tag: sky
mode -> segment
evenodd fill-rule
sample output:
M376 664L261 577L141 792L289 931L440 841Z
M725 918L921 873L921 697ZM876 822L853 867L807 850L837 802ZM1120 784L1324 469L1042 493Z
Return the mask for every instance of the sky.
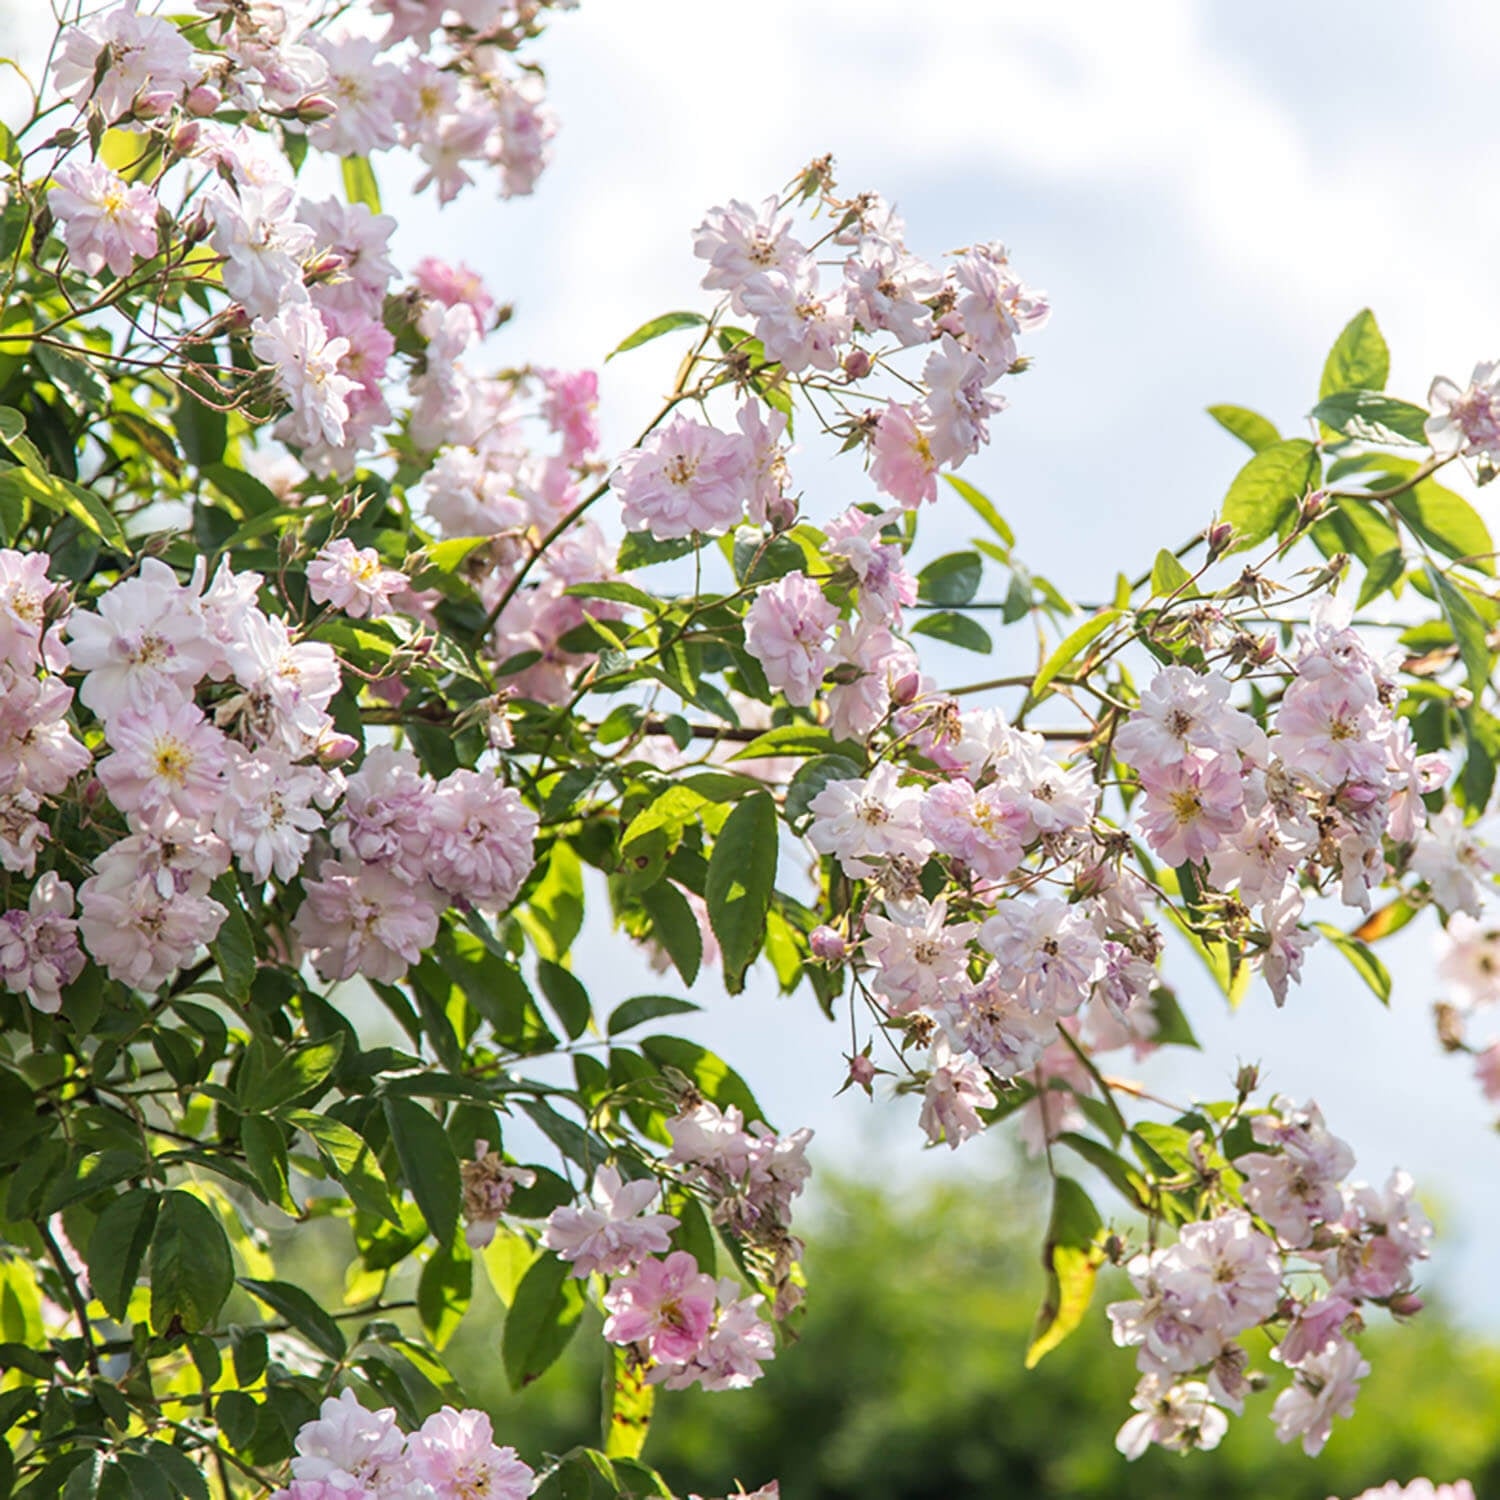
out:
M832 151L844 190L876 189L901 207L913 249L930 256L979 240L1005 240L1022 275L1051 294L1054 319L1029 345L1035 367L1010 387L991 447L963 469L1012 522L1021 556L1080 598L1095 597L1207 522L1244 454L1202 411L1216 401L1250 405L1296 433L1334 335L1361 306L1374 307L1392 348L1392 391L1419 401L1435 373L1459 376L1498 351L1500 200L1489 185L1500 142L1491 75L1500 9L1481 0L1234 6L1191 0L1033 0L760 0L753 6L690 0L585 0L536 46L563 126L535 197L502 204L473 191L440 213L402 191L400 171L381 169L401 263L435 252L471 262L517 316L493 343L496 362L594 366L625 334L668 308L706 307L690 233L712 204L774 193L810 158ZM1156 1061L1150 1080L1174 1099L1222 1097L1238 1061L1261 1060L1272 1083L1300 1099L1314 1094L1372 1181L1399 1163L1415 1175L1441 1228L1430 1284L1500 1330L1500 1284L1486 1274L1500 1227L1500 1143L1464 1062L1442 1057L1432 1036L1434 932L1429 918L1381 949L1398 982L1387 1012L1331 952L1315 952L1283 1011L1258 987L1235 1016L1180 953L1172 973L1205 1049ZM738 998L699 982L705 1013L683 1027L722 1052L749 1078L778 1124L816 1127L815 1161L902 1181L929 1170L992 1172L1008 1148L982 1139L950 1155L921 1151L914 1102L835 1098L849 1033L758 975ZM681 352L666 341L603 367L606 442L620 449L650 416ZM670 989L595 918L575 960L602 1008L632 993ZM810 451L793 468L827 512L873 494L848 460L833 470ZM967 539L967 513L955 502L923 519L923 557ZM931 653L939 681L987 676L1012 662L1005 647L993 660ZM35 0L0 0L0 16L29 44L43 16Z

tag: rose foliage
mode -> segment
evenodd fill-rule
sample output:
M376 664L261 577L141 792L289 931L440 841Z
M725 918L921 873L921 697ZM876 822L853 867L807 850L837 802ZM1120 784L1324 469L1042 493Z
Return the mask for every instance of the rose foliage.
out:
M1083 1320L1101 1264L1125 1265L1136 1294L1107 1313L1140 1382L1117 1447L1211 1448L1263 1386L1278 1436L1316 1454L1357 1399L1369 1320L1413 1315L1431 1228L1404 1173L1370 1185L1314 1101L1262 1096L1253 1070L1209 1083L1221 1100L1174 1110L1120 1075L1151 1049L1195 1044L1162 963L1202 960L1231 1003L1265 983L1295 1030L1304 952L1326 942L1386 1001L1378 942L1431 905L1450 930L1442 1037L1500 1095L1500 1049L1468 1038L1467 1012L1500 996L1500 938L1484 921L1497 856L1486 827L1500 741L1490 684L1499 601L1487 527L1439 470L1488 479L1500 454L1500 370L1433 384L1426 407L1385 394L1387 347L1368 311L1339 335L1299 436L1234 406L1212 412L1252 452L1202 529L1087 606L1024 566L1008 522L958 471L990 439L1050 311L993 239L925 260L882 197L842 194L825 157L766 200L713 207L694 233L707 296L623 341L682 340L676 383L627 452L601 449L596 374L491 353L507 315L473 271L435 258L395 264L376 168L405 153L427 197L531 192L555 132L531 46L559 4L540 0L204 0L173 16L125 0L64 24L28 114L0 136L0 1319L0 1493L74 1497L669 1494L640 1456L659 1389L744 1387L791 1348L803 1288L794 1218L809 1132L773 1130L735 1070L661 1025L697 1007L680 995L590 996L573 969L588 893L675 983L741 989L756 964L850 1029L847 1084L913 1096L914 1127L952 1149L985 1129L1015 1128L1048 1163L1053 1195L1033 1364ZM517 1388L548 1369L593 1303L603 1312L604 1430L594 1446L524 1464L457 1391L441 1350L467 1309L478 1264L509 1308L495 1343ZM342 1308L277 1277L267 1227L339 1219L351 1253ZM923 670L922 639L985 655L998 625L1037 642L1026 671L956 688ZM793 447L841 450L845 508L805 504ZM964 550L927 557L918 518L931 506L976 534ZM385 1009L400 1045L367 1044L356 1018Z

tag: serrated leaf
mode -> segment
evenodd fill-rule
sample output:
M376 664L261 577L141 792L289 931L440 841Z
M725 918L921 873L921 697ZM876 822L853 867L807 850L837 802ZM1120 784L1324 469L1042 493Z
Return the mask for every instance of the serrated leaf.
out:
M129 1301L154 1230L160 1199L156 1191L145 1188L134 1188L113 1199L100 1216L90 1237L86 1257L91 1289L109 1315L119 1323L125 1320Z
M1049 1268L1049 1284L1024 1361L1030 1369L1080 1325L1091 1300L1099 1266L1105 1257L1094 1241L1103 1225L1097 1210L1080 1184L1062 1175L1055 1179L1053 1205L1044 1250L1044 1261Z
M1370 309L1362 309L1343 329L1326 359L1319 387L1320 401L1334 393L1351 389L1383 391L1389 375L1389 350Z
M606 357L605 363L620 354L641 346L667 334L685 328L703 326L709 321L701 314L689 311L676 311L664 314L647 322L626 338Z
M311 1344L332 1359L341 1360L347 1351L347 1343L337 1323L307 1291L288 1282L241 1277L239 1283L285 1319L292 1328L306 1337Z
M726 979L734 983L761 949L777 869L778 821L774 800L766 793L757 793L739 802L720 830L710 855L704 894L710 921L722 949Z
M993 640L983 627L969 616L949 611L940 611L921 616L910 628L910 633L929 636L966 650L982 654L993 652Z
M215 1214L199 1199L186 1191L172 1190L162 1194L149 1250L150 1298L150 1327L159 1335L175 1327L192 1334L210 1326L234 1284L233 1258L225 1231Z
M386 1097L382 1104L405 1182L432 1233L444 1247L453 1245L462 1197L461 1173L457 1157L442 1125L430 1112L408 1098Z
M534 1260L518 1285L504 1324L501 1343L502 1360L512 1389L519 1390L543 1374L558 1357L575 1332L586 1301L580 1283L570 1275L570 1267L549 1251Z
M1236 535L1233 551L1255 546L1275 533L1289 517L1302 497L1316 486L1320 473L1320 462L1314 445L1302 438L1277 443L1254 455L1236 475L1222 504L1220 517L1234 528Z
M664 995L645 995L631 998L621 1003L609 1016L606 1033L612 1038L644 1022L668 1015L693 1013L702 1010L700 1006L688 1000Z
M1391 443L1426 446L1425 424L1430 414L1424 409L1371 390L1349 389L1335 392L1320 401L1308 415L1348 438L1367 443Z
M1281 441L1279 432L1269 420L1252 410L1234 405L1214 405L1206 408L1208 414L1225 429L1255 452L1259 452Z

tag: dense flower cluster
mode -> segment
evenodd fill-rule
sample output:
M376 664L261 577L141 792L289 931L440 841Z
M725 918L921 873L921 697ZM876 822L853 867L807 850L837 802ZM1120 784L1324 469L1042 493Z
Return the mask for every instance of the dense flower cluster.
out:
M1228 1426L1224 1410L1240 1413L1250 1387L1247 1350L1236 1340L1251 1329L1271 1325L1286 1329L1273 1355L1293 1376L1270 1413L1282 1442L1299 1438L1309 1456L1322 1451L1336 1417L1348 1417L1368 1366L1349 1336L1363 1326L1360 1307L1371 1302L1408 1315L1422 1305L1412 1292L1412 1265L1427 1256L1431 1227L1413 1196L1410 1178L1397 1171L1383 1190L1345 1183L1355 1157L1347 1145L1328 1131L1315 1104L1299 1109L1280 1099L1250 1122L1259 1150L1235 1157L1247 1205L1183 1227L1175 1244L1136 1255L1127 1268L1139 1298L1109 1307L1116 1344L1137 1348L1141 1380L1133 1403L1138 1411L1121 1429L1117 1446L1132 1459L1153 1443L1177 1450L1215 1447Z
M409 1434L400 1429L394 1409L368 1410L348 1388L323 1401L318 1417L306 1423L296 1434L291 1483L273 1494L272 1500L372 1500L397 1494L412 1500L526 1500L536 1476L510 1446L496 1446L489 1417L484 1412L443 1407Z

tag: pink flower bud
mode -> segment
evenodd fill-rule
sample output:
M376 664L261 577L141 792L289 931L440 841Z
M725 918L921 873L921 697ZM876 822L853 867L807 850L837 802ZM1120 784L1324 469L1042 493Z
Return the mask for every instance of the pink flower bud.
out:
M201 128L196 120L182 121L173 129L170 142L172 152L180 156L190 155L195 149L201 134Z
M219 91L207 84L199 84L188 93L185 103L188 113L201 117L212 116L224 102Z
M934 325L938 332L949 334L956 338L962 338L964 331L963 319L956 310L950 310L937 319Z
M857 1054L849 1058L849 1078L856 1085L868 1090L877 1074L877 1070L871 1059L864 1054Z
M1425 1304L1422 1298L1411 1292L1403 1292L1392 1297L1387 1304L1392 1314L1399 1317L1407 1317L1414 1316L1421 1311Z
M303 123L314 123L328 118L337 113L337 103L325 95L311 94L303 98L298 104L294 112L296 118Z
M820 925L809 936L809 946L813 956L825 963L840 964L844 962L847 956L847 945L841 935L827 925Z
M1227 551L1234 541L1235 533L1233 526L1229 522L1221 521L1212 525L1208 530L1206 537L1211 558L1217 558Z
M872 367L872 360L865 350L855 347L846 354L843 361L844 374L851 380L859 380L868 375Z
M916 700L921 690L921 676L919 672L913 671L904 674L893 683L891 693L893 703L900 707L907 707Z
M1310 493L1303 498L1300 507L1301 518L1305 522L1310 522L1316 519L1324 509L1326 505L1327 496L1325 491L1317 490Z
M352 736L339 732L330 732L321 739L317 746L318 760L325 766L336 765L346 760L359 750L359 742Z

